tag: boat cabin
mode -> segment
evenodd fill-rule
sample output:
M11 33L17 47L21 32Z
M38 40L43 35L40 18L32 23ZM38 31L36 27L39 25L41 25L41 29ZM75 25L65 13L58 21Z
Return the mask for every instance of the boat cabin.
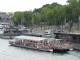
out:
M73 44L75 50L76 49L80 50L80 33L54 33L56 34L56 38L60 38L59 39L61 38L65 40L67 42L71 42L69 43Z

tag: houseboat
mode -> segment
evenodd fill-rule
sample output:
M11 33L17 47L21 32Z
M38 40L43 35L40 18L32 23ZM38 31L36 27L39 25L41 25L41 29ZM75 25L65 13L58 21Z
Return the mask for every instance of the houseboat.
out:
M49 38L37 37L29 36L25 36L21 35L23 36L17 36L12 40L9 41L9 44L12 46L22 47L27 48L38 50L47 51L52 52L57 50L58 51L70 51L68 50L72 49L72 47L69 43L65 43L61 42L64 40L60 39L51 38L47 39Z
M55 38L60 39L65 39L66 43L67 41L70 42L73 46L74 51L75 50L79 50L80 52L80 33L74 33L76 32L72 33L53 33L56 35Z
M1 38L14 38L14 37L19 35L19 33L18 28L5 28L3 31L3 35L2 33Z

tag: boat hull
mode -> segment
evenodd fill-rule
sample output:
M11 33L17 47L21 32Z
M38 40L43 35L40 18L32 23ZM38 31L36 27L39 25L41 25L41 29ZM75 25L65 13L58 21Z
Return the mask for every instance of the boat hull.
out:
M69 49L53 49L53 52L65 52L69 51Z
M12 39L16 36L1 36L1 38L6 39Z
M53 51L60 52L65 52L73 50L74 49L67 47L69 48L57 48L53 49Z
M69 49L47 49L34 47L26 46L14 44L11 44L11 46L21 47L22 48L26 48L30 49L43 51L50 52L66 52L71 50Z
M13 46L18 47L31 49L36 50L49 52L53 52L53 49L49 49L41 48L33 47L20 45L15 44L11 44L11 46Z

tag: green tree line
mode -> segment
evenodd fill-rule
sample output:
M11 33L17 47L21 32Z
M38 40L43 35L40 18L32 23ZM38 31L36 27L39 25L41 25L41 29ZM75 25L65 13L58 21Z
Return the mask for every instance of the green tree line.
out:
M80 13L80 0L67 0L66 2L68 3L66 5L62 5L57 3L47 4L42 6L41 8L35 9L32 11L26 11L22 12L18 11L14 13L13 20L16 26L17 25L18 25L22 23L26 26L29 27L34 25L35 23L36 27L38 26L42 26L42 24L44 24L48 26L55 25L59 26L60 25L64 25L65 18L67 22L71 21L74 22L78 22L79 18L78 20Z

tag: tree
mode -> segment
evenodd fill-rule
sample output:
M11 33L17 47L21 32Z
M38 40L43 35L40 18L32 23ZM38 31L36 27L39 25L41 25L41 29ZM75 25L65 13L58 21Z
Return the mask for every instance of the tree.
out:
M36 12L34 13L33 13L32 17L32 21L30 21L34 24L36 24L36 28L37 30L37 26L40 24L41 18L41 17L40 13Z
M13 22L14 20L15 25L21 24L21 19L22 15L21 12L17 11L19 12L15 12L13 18Z
M78 17L80 13L80 0L69 0L67 1L68 5L67 7L68 9L67 10L68 14L66 15L68 15L68 19L73 21L74 22L78 22Z
M32 17L32 11L25 11L24 14L24 19L26 23L28 28L32 25L32 21L31 23Z

